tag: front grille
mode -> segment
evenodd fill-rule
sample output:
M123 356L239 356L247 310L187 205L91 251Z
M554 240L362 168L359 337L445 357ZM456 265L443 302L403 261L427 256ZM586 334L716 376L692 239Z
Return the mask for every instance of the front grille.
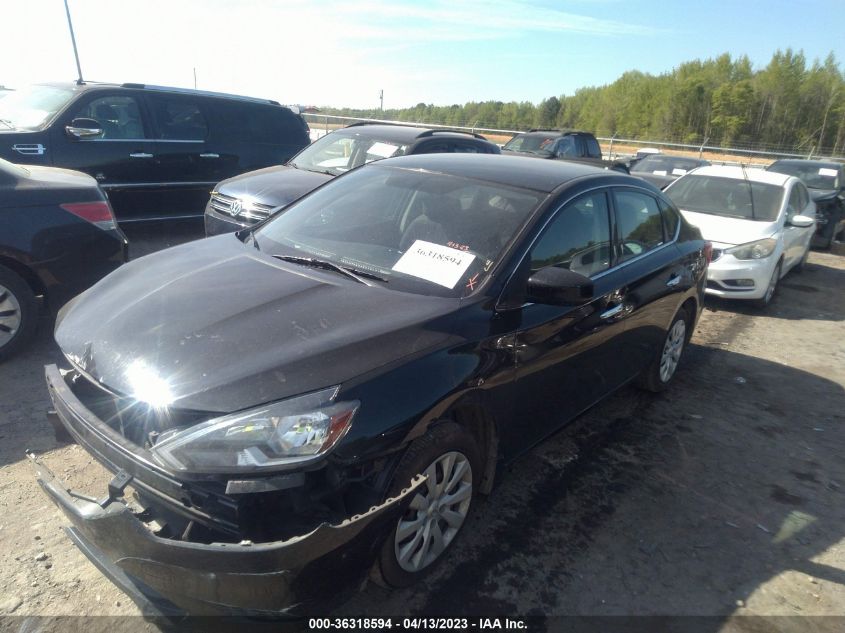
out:
M210 205L214 210L239 219L251 221L260 221L266 219L274 207L270 205L249 201L245 201L239 198L216 192L211 195Z
M139 447L148 448L154 444L159 434L171 428L187 426L212 418L215 414L190 410L160 409L154 408L129 396L114 394L87 378L84 374L74 371L66 377L66 381L74 394L86 408L105 424Z

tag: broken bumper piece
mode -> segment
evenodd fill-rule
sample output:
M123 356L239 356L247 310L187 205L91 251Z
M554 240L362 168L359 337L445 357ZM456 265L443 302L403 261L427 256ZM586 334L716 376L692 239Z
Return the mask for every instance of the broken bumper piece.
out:
M174 618L190 615L229 615L255 617L303 616L318 608L322 613L337 599L343 590L352 587L364 577L382 540L404 511L425 478L419 476L400 495L336 525L323 524L307 534L279 542L230 544L222 543L203 544L157 537L122 501L106 499L101 505L68 491L34 455L29 455L36 470L39 484L73 524L65 529L70 538L97 567L135 602L146 616Z

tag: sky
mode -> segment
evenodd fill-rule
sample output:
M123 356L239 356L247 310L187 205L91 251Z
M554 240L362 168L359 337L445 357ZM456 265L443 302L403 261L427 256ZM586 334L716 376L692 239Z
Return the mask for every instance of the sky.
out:
M689 60L715 57L721 54L748 55L756 69L764 67L777 49L803 50L809 62L833 52L845 71L845 2L841 0L682 0L582 0L560 1L486 0L345 0L69 0L84 78L91 81L133 82L193 88L195 68L198 88L279 100L287 104L366 108L379 107L379 91L384 90L384 108L410 107L420 102L447 105L486 100L538 102L547 97L571 94L581 87L609 84L629 69L660 75ZM14 87L37 82L75 80L76 71L63 0L0 0L0 85Z

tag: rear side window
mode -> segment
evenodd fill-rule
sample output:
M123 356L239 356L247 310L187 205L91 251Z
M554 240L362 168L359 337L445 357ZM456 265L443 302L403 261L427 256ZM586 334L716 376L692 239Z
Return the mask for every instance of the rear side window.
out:
M305 135L305 128L299 117L289 110L280 106L275 106L246 103L233 102L221 102L215 105L223 130L228 137L249 143L280 144L296 142Z
M677 211L668 204L661 200L660 203L660 209L663 216L664 232L667 241L671 241L675 236L680 222L680 218Z
M165 140L176 140L199 141L205 140L208 135L208 127L206 118L197 103L189 100L175 99L155 95L150 97L154 117L157 124L157 138Z
M587 156L595 158L601 158L601 150L600 146L598 142L595 138L589 137L583 137L586 145L587 151Z
M622 262L645 253L655 248L664 242L662 218L657 202L654 198L648 195L631 191L616 191L614 195L615 213L617 228L617 235L619 242L619 261Z
M592 276L608 268L611 260L611 250L609 216L607 198L603 191L585 195L571 202L558 212L532 250L531 255L531 267L532 271L549 266L563 267L586 276Z

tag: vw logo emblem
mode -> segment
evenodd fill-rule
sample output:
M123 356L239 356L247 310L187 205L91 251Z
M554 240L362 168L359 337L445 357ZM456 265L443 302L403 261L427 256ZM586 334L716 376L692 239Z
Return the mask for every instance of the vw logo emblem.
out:
M239 199L235 199L231 205L230 211L232 216L239 216L242 212L243 208L242 201Z

